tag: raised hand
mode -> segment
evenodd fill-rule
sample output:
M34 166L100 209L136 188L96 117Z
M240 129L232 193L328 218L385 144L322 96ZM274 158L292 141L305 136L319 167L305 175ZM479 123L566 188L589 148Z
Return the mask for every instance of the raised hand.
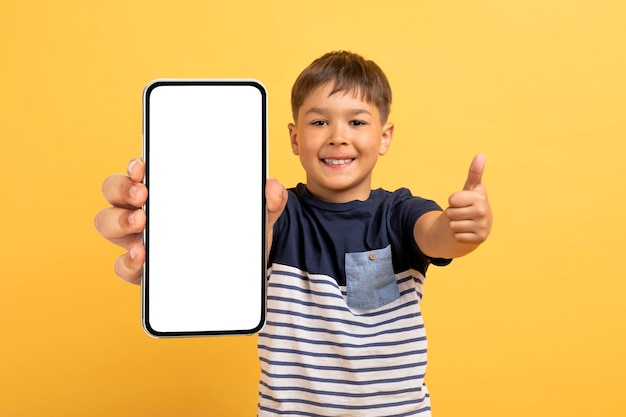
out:
M479 244L485 241L491 230L492 224L492 213L488 200L486 190L482 182L482 176L484 171L486 158L483 154L478 154L474 158L470 166L467 178L463 190L452 194L449 198L449 206L445 211L449 220L448 225L453 234L455 240L461 243Z

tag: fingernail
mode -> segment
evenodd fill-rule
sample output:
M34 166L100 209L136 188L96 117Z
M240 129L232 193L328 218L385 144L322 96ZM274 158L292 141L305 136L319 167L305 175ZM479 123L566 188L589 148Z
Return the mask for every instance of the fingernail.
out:
M131 188L130 186L129 193L130 197L134 199L135 198L136 198L138 191L139 186L132 186Z
M136 256L137 256L136 251L134 247L131 247L129 251L129 255L131 260L135 260Z
M132 172L134 167L137 163L137 161L138 160L134 159L129 163L127 170L129 175L130 176Z
M132 212L128 217L128 220L129 224L134 225L135 225L136 221L135 216L136 216L136 212Z

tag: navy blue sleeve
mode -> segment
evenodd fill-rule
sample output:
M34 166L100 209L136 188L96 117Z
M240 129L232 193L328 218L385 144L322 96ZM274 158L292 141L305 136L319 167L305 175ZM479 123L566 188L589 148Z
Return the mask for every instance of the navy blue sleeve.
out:
M423 257L423 260L438 266L444 266L450 264L453 259L441 258L432 258L425 255L420 249L415 241L413 234L414 226L419 218L426 213L434 211L442 211L442 208L434 201L413 196L409 190L404 189L402 192L406 192L409 196L405 196L397 203L395 216L399 218L402 223L401 227L407 235L406 242L410 241L411 247Z

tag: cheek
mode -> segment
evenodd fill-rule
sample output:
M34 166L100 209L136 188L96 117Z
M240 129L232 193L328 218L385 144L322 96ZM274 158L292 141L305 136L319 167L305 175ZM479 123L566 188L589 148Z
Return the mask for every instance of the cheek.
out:
M382 147L380 142L378 141L371 141L367 148L367 154L372 157L375 158L383 151L383 147Z
M295 147L299 155L303 157L307 157L316 156L319 150L318 142L315 137L307 136L305 140L301 135Z
M298 156L302 164L305 166L313 159L317 159L317 153L310 145L305 142L301 142L295 146L293 150L294 154Z

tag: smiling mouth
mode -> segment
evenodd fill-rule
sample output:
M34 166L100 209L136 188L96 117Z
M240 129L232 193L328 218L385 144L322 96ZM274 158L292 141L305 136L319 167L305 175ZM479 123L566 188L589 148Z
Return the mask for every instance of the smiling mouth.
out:
M347 164L353 161L354 159L355 158L350 158L348 159L322 159L323 162L330 165L342 165Z

